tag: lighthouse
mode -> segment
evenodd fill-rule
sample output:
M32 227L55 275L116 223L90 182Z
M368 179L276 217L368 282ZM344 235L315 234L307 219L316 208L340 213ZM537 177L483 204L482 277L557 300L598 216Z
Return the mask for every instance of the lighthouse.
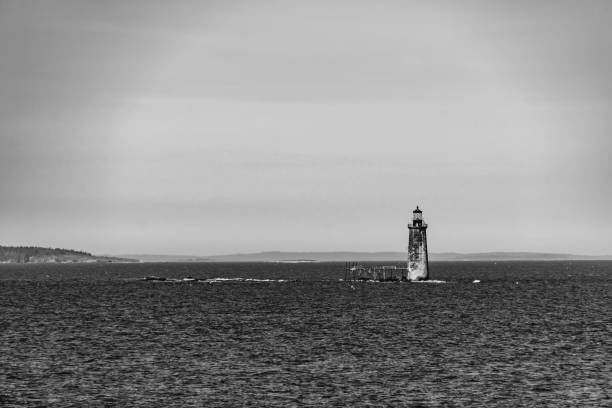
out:
M413 217L412 224L408 224L409 233L408 256L408 262L407 266L408 272L408 280L413 281L428 280L429 276L428 259L426 233L427 225L423 221L422 212L417 205L417 207L413 212Z

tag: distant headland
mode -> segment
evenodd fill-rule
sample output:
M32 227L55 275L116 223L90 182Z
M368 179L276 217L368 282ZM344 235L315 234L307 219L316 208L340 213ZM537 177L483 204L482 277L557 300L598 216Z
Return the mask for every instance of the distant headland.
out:
M342 262L347 260L364 262L405 261L406 256L405 252L297 252L267 251L265 252L206 256L188 255L158 255L138 254L122 255L120 256L136 259L145 262L276 262L287 263L310 262ZM465 253L446 252L442 253L429 253L429 261L549 261L572 260L612 260L612 256L591 256L556 253L524 252L499 252Z
M82 263L105 262L121 263L130 262L139 262L138 260L120 257L104 256L97 256L87 252L77 250L58 248L48 248L33 246L0 246L0 263L22 264L29 263Z
M0 246L0 263L11 264L40 263L122 263L145 262L261 262L284 263L339 262L343 262L347 260L359 262L390 262L404 261L406 256L405 252L358 252L354 251L326 252L291 252L273 251L206 256L188 255L137 254L110 256L94 255L86 251L58 248L49 248L34 246ZM555 253L523 252L497 252L467 253L445 252L443 253L430 253L430 261L552 261L575 260L612 260L612 256L591 256Z

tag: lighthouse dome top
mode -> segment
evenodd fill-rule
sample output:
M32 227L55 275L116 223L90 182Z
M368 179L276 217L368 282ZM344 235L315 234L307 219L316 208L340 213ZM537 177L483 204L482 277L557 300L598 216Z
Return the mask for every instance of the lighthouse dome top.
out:
M413 213L421 213L423 212L419 209L418 205L415 210L414 209Z

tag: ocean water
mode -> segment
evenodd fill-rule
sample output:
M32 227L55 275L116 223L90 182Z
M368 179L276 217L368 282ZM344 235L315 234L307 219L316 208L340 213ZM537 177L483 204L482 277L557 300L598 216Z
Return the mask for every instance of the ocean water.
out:
M154 407L293 407L336 406L493 407L539 406L562 407L612 407L612 262L443 262L431 264L433 278L446 283L341 283L343 264L269 264L265 263L217 264L0 265L0 406L5 407ZM150 275L177 278L247 278L253 281L155 282L137 280Z

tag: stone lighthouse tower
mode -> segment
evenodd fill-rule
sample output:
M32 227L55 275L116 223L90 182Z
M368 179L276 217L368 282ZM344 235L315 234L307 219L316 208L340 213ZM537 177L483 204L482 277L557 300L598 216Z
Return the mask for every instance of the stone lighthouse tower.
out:
M427 225L423 221L422 212L417 205L417 207L413 212L413 220L411 225L408 225L409 231L408 260L408 279L411 281L428 280L429 276L428 259L426 233Z

